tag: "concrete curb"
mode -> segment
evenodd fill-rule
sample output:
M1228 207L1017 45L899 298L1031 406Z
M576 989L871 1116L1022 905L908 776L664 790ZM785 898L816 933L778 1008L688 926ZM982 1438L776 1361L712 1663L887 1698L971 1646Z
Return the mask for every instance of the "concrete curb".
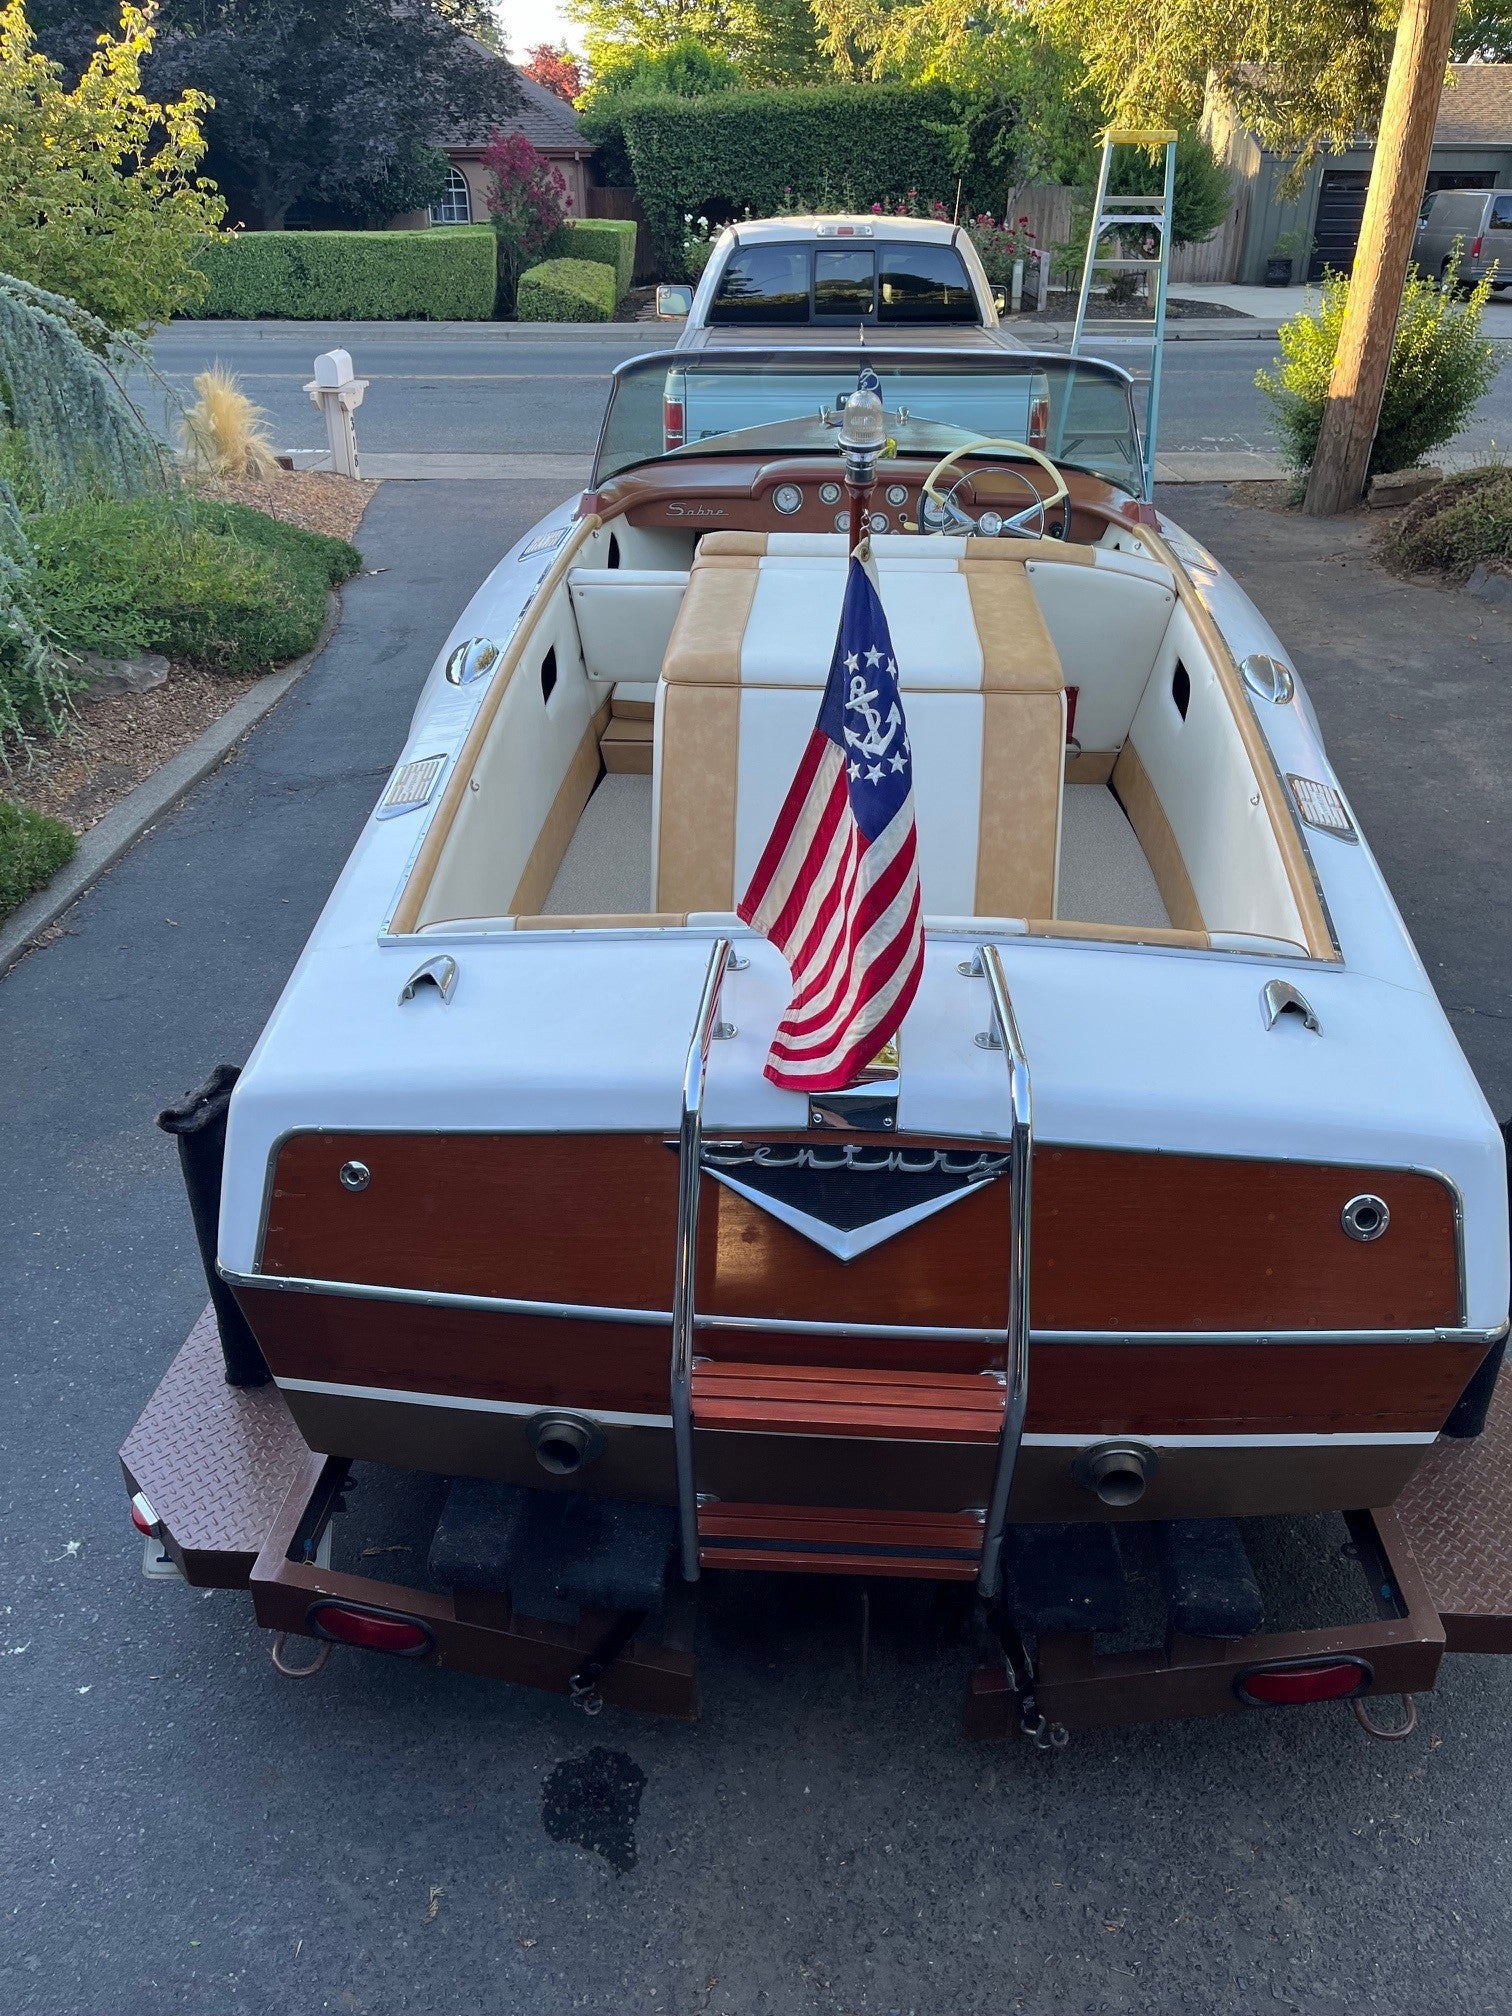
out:
M1224 318L1168 322L1165 331L1165 342L1195 341L1199 342L1277 340L1279 323L1246 320L1239 322ZM1046 343L1069 342L1073 331L1072 323L1034 326L1010 320L1003 327L1027 341L1030 334ZM1087 336L1089 346L1096 343L1100 335L1109 342L1148 345L1148 333L1134 333L1120 337L1117 323L1092 324ZM1097 351L1089 347L1088 354L1095 356Z
M341 619L341 598L335 590L328 592L326 613L316 645L308 653L257 681L193 743L156 769L81 837L74 857L51 881L0 924L0 977L8 972L51 924L96 882L181 798L222 762L240 738L276 705L325 650Z

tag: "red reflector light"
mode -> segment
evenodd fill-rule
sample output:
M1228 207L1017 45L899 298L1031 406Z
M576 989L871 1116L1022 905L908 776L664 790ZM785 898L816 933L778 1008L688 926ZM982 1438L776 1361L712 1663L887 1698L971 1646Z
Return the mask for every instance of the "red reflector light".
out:
M155 1512L143 1493L138 1492L130 1499L130 1517L135 1528L146 1537L157 1537L160 1523Z
M429 1627L418 1620L394 1613L334 1602L323 1602L312 1606L307 1614L307 1623L317 1636L342 1643L401 1656L418 1656L430 1650L433 1642Z
M685 410L683 401L666 398L664 402L664 445L667 450L682 447L685 442Z
M1028 446L1043 449L1048 439L1050 410L1048 394L1042 393L1032 398L1030 403L1026 438Z
M1233 1687L1238 1699L1247 1705L1293 1705L1351 1698L1363 1693L1373 1681L1373 1671L1365 1660L1350 1657L1278 1663L1249 1669L1237 1676Z

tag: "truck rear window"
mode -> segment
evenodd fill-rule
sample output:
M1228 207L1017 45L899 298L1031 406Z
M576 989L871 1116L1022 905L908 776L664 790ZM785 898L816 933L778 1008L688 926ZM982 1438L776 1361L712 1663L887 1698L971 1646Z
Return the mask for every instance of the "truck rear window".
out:
M953 246L924 244L879 247L880 281L877 321L881 324L976 324L980 317L961 258Z
M740 248L730 258L707 316L710 325L792 325L831 319L887 325L979 325L980 315L963 262L955 248L947 244L904 244L842 247L768 244Z

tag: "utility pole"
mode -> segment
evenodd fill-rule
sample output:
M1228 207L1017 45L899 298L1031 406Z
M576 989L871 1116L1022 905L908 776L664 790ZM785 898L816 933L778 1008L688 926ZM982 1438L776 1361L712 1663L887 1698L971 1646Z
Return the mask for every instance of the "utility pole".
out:
M1304 506L1309 515L1334 515L1357 504L1365 483L1426 176L1457 10L1457 0L1403 0L1362 226L1341 333Z

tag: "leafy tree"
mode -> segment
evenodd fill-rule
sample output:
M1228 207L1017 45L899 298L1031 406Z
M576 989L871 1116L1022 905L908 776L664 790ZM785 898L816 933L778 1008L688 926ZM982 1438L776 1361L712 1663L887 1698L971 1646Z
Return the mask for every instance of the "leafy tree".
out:
M1512 62L1512 0L1471 0L1461 6L1452 48L1453 59L1457 62L1477 61L1501 64Z
M208 101L191 88L169 103L154 103L141 90L141 65L154 43L150 14L123 4L117 35L103 38L73 89L66 89L60 68L37 49L21 0L0 4L0 270L76 302L110 329L144 331L198 299L204 285L192 262L195 249L220 223L225 206L196 173L206 150L199 123Z
M528 50L528 60L523 67L524 73L570 105L582 94L584 86L582 67L564 43L556 46L542 42Z
M609 58L594 73L587 103L594 106L607 97L656 96L700 97L716 92L740 88L743 81L738 66L726 56L693 39L684 39L661 51L626 50Z
M568 0L567 13L583 29L586 52L595 82L628 59L659 56L693 43L734 63L742 82L749 85L790 84L824 80L832 75L810 0Z
M392 197L431 196L439 185L435 141L450 129L488 130L519 101L515 73L484 45L497 40L497 22L483 0L202 0L162 0L150 77L157 88L194 88L214 100L205 118L206 166L241 221L259 228L280 228L296 208L377 220ZM42 46L67 61L98 26L105 0L35 0Z
M562 174L520 132L505 135L496 131L483 160L490 176L489 210L498 245L500 287L505 307L512 313L520 275L545 249L562 224L570 201Z

